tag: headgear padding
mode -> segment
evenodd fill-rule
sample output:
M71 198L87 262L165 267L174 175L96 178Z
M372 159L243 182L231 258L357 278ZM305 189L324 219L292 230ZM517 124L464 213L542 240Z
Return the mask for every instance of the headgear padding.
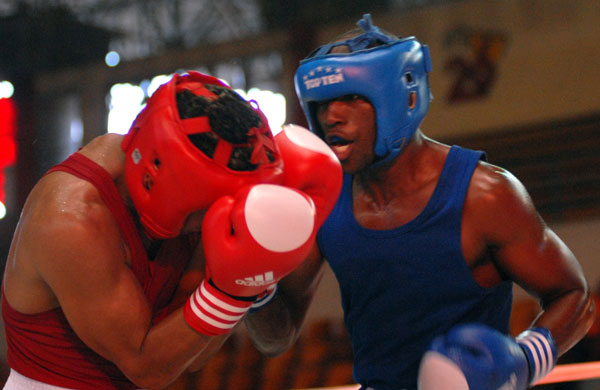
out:
M149 235L155 238L168 238L178 236L188 215L195 211L206 209L218 198L227 195L234 195L238 188L248 184L280 182L283 166L266 119L260 110L242 99L227 100L210 91L212 85L230 88L215 78L196 72L190 72L186 75L174 75L170 81L157 89L135 120L129 132L124 138L121 145L125 155L125 177L130 196L144 228ZM176 100L176 94L185 90L205 99L207 104L216 103L217 119L227 113L227 105L240 105L244 110L248 108L258 115L257 127L244 128L244 121L238 119L236 109L231 109L227 118L222 118L227 124L241 127L242 138L247 138L247 143L235 144L220 137L210 125L216 119L203 116L181 119ZM237 150L251 148L250 170L234 170L229 165ZM199 149L189 138L200 133L208 134L216 145L211 156Z
M364 33L348 40L327 44L317 49L305 59L301 61L295 76L296 91L312 131L323 137L316 115L316 103L349 95L359 95L369 100L374 107L376 117L377 135L374 152L379 158L378 162L388 161L397 155L422 122L432 99L427 75L432 68L428 47L419 43L414 37L398 38L384 34L377 27L372 25L370 15L366 13L357 24L363 29ZM331 53L332 48L345 45L350 53Z

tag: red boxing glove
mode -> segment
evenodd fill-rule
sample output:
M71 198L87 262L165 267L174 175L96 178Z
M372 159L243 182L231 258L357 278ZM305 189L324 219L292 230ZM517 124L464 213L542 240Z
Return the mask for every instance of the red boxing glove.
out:
M336 203L341 189L343 177L341 164L334 153L324 141L307 129L297 125L284 125L282 129L274 138L284 163L284 180L283 185L301 190L312 198L315 204L317 212L316 225L318 229L326 219Z
M230 331L250 307L256 297L299 266L308 254L315 238L315 207L311 198L297 190L273 184L260 184L241 188L235 197L226 196L217 200L207 211L202 224L202 238L206 262L206 279L188 301L184 309L185 320L196 330L207 335L225 334Z

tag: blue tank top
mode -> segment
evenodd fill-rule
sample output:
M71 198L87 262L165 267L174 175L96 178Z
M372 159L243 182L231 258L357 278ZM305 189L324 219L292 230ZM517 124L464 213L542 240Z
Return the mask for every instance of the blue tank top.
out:
M423 211L415 219L393 230L373 230L362 227L354 218L352 203L352 176L345 175L341 194L334 209L318 234L318 243L323 255L329 263L339 282L345 323L351 339L354 357L353 378L363 386L383 390L416 389L418 370L421 357L434 337L445 333L457 323L477 322L486 324L507 334L512 301L512 282L504 282L492 288L484 288L477 284L463 257L461 246L461 225L463 205L472 174L478 161L483 158L483 153L452 146L433 194Z

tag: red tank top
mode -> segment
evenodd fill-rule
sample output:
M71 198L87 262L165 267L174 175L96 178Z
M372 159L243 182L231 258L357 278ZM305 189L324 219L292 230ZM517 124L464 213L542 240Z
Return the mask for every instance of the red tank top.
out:
M135 385L130 382L113 363L105 359L86 346L73 331L60 308L38 314L26 315L15 311L7 302L2 293L2 313L5 325L7 342L7 359L11 368L28 377L51 385L83 390L112 389L134 389ZM53 167L47 172L62 171L67 172L91 183L96 187L105 203L113 215L132 254L132 269L143 288L153 312L153 323L158 322L173 310L169 304L197 241L196 236L184 236L163 242L154 260L150 261L146 254L132 218L122 201L115 185L108 172L91 160L78 153L74 153L64 162Z

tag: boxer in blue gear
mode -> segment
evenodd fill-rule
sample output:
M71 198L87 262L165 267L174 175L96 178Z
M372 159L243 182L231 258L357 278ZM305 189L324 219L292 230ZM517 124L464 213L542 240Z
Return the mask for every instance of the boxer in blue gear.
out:
M484 153L440 143L426 136L419 128L432 99L427 75L432 70L429 50L415 38L398 38L374 26L366 14L355 29L318 49L301 62L295 77L297 93L312 130L324 139L339 158L345 173L342 191L334 209L318 233L316 246L302 266L280 282L277 297L261 310L246 317L246 326L257 347L273 356L284 351L295 341L320 277L325 259L331 265L340 287L345 322L353 345L354 378L364 389L386 390L417 389L418 384L442 383L445 390L454 381L458 389L523 390L550 371L559 357L581 339L592 324L595 311L583 271L572 252L541 218L522 183L507 170L486 162ZM529 329L515 339L508 334L513 284L518 284L540 301L541 310Z
M323 131L320 127L315 111L319 103L328 100L350 95L360 95L378 108L375 113L378 126L378 134L375 144L375 153L379 162L392 160L414 133L424 118L432 98L427 77L432 68L429 50L426 45L422 45L413 37L399 39L385 34L377 27L372 24L369 14L357 23L365 32L356 37L322 46L302 62L296 73L295 80L296 88L303 109L307 116L311 130L323 137ZM339 47L349 47L350 53L335 54L332 50ZM382 45L373 47L378 42Z

